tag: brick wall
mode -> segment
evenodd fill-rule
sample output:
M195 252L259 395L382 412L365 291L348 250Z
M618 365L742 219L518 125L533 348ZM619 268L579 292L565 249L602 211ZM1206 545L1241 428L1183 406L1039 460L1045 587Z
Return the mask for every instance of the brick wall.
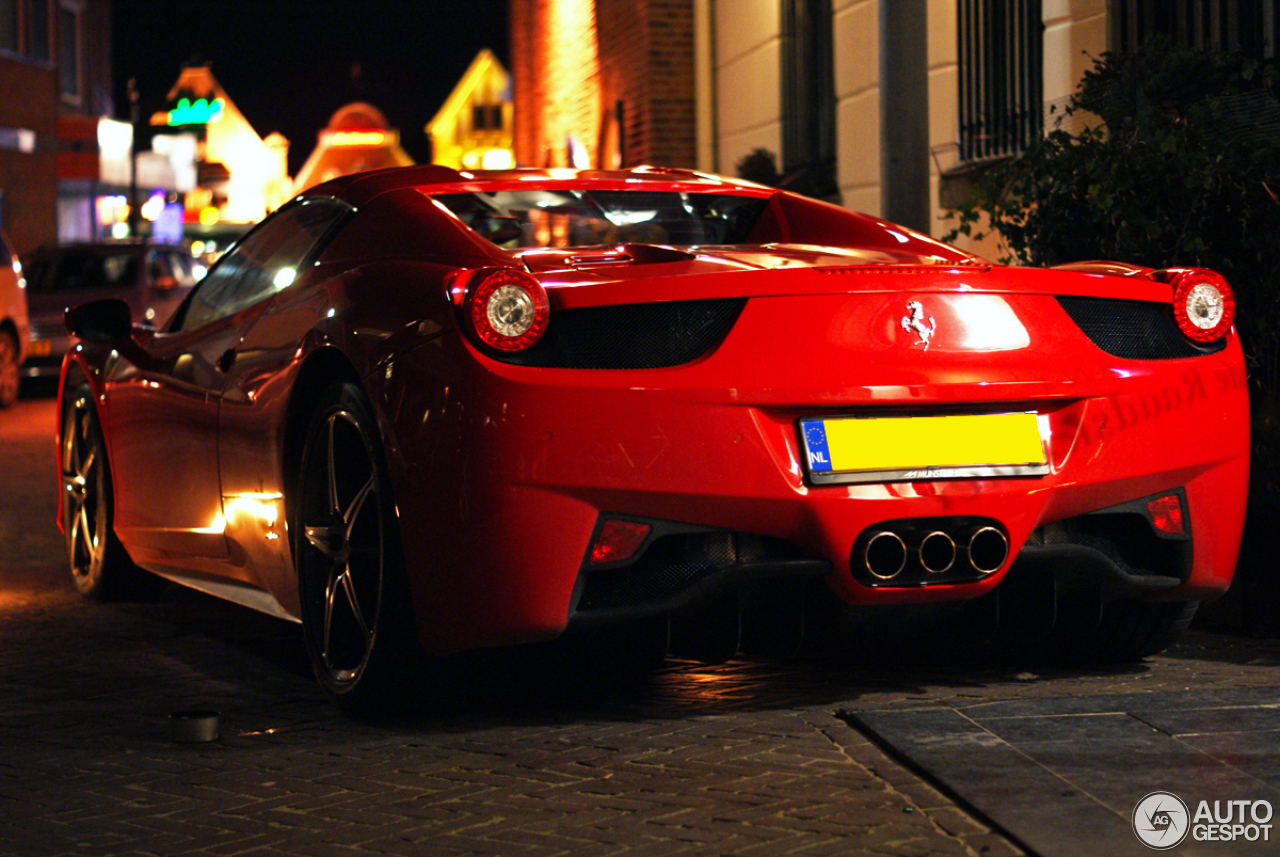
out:
M584 145L591 163L596 163L596 147L600 126L599 68L593 0L511 0L510 12L516 160L526 166L568 166L566 142L570 133Z
M511 50L515 112L516 158L522 165L566 165L565 138L571 132L586 146L592 166L616 164L619 138L621 166L648 164L693 168L696 160L693 23L693 0L511 0ZM615 120L621 102L621 127Z
M57 235L56 203L58 182L56 168L58 100L57 84L54 71L46 66L0 56L0 128L35 131L35 149L31 153L0 146L0 222L19 254L29 252L41 244L55 240Z

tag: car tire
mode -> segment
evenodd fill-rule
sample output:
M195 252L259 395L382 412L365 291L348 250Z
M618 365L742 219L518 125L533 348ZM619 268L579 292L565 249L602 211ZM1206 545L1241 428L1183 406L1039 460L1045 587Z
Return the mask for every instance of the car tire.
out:
M84 597L97 601L143 601L155 599L166 587L165 580L138 567L132 562L113 530L114 497L108 458L90 387L86 384L69 385L62 399L61 444L61 521L73 583Z
M422 656L414 625L395 506L376 421L361 389L353 383L337 383L323 392L307 426L297 477L291 520L304 632L312 667L322 688L348 715L365 716L396 710L416 699Z
M10 406L17 400L20 388L19 365L19 350L18 343L14 335L7 331L0 331L0 408L6 408Z

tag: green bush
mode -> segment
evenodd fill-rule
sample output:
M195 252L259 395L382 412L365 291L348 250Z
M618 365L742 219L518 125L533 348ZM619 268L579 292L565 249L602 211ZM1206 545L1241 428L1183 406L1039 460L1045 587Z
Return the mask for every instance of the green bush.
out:
M1255 459L1270 486L1280 484L1280 241L1280 105L1275 96L1276 68L1238 55L1181 48L1162 42L1129 54L1106 53L1086 75L1064 111L1049 117L1050 130L1036 145L983 175L969 204L951 213L957 223L948 240L964 235L980 238L984 221L1001 234L1017 263L1048 265L1090 259L1126 261L1154 267L1204 266L1224 274L1238 295L1237 326L1246 352L1254 407Z

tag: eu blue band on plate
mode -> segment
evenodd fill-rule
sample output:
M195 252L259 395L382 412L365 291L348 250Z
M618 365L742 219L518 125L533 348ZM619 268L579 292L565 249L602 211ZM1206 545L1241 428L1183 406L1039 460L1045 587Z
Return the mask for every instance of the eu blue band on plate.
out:
M830 451L828 446L824 421L820 420L805 420L801 422L801 429L806 449L810 472L830 472L832 468Z

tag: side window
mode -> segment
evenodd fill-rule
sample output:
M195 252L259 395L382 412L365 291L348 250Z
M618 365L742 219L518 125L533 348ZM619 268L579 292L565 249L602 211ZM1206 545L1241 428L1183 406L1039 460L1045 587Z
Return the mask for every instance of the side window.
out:
M218 260L194 292L180 329L190 330L229 315L267 298L290 285L328 230L350 210L345 204L332 200L321 199L304 201L287 206L265 220Z

